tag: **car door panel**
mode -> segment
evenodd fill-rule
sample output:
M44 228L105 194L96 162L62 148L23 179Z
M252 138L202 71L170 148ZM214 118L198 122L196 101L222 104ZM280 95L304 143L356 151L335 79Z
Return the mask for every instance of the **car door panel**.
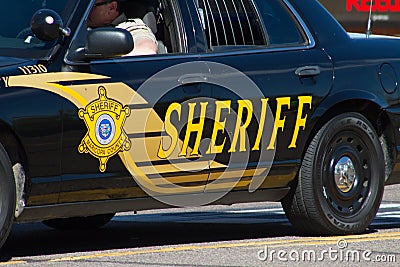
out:
M195 162L183 160L179 156L164 158L160 158L158 154L162 136L166 111L171 103L182 105L182 117L186 116L188 106L186 102L191 99L198 99L211 96L211 90L203 86L197 81L179 82L181 76L196 75L201 71L208 72L203 63L195 65L193 74L183 63L193 60L192 56L182 56L172 58L164 57L161 62L157 57L140 59L126 59L98 62L91 62L91 72L109 78L84 85L85 89L93 95L102 87L106 90L108 98L113 99L125 106L129 107L130 113L127 117L124 126L124 130L130 141L130 147L124 155L116 155L110 158L105 172L99 171L99 160L89 154L79 152L78 147L88 128L78 116L79 110L73 105L65 106L64 136L63 187L61 197L61 202L67 202L73 200L84 200L137 197L144 196L132 176L137 178L144 174L147 179L152 179L154 183L168 183L168 179L184 183L190 183L204 186L208 178L208 159ZM86 170L75 167L78 162L85 161ZM84 193L88 189L92 191L90 195ZM181 124L182 132L185 126ZM163 72L167 72L166 77Z

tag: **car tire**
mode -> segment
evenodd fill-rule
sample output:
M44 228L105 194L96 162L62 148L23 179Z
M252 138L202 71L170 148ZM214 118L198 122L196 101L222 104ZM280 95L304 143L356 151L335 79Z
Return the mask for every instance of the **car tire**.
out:
M14 217L16 205L16 187L10 159L6 151L0 142L0 249L8 237L14 221Z
M375 217L382 198L384 187L384 156L377 133L368 120L359 113L345 113L335 117L325 124L316 134L309 145L303 158L296 183L291 189L289 193L282 201L283 208L290 221L301 233L323 235L339 235L360 233L365 231Z
M103 214L85 217L75 217L67 218L51 219L42 221L43 224L52 228L62 230L85 230L96 229L101 227L108 223L114 217L115 213L111 213L107 214Z

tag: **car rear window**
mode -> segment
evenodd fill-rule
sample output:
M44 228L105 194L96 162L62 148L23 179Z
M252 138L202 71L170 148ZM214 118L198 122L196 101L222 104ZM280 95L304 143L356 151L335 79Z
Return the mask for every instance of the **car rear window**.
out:
M295 17L281 0L256 1L248 0L198 0L198 6L199 14L207 41L210 50L214 51L228 48L231 49L239 49L254 48L254 46L269 46L271 47L301 45L306 43L305 35Z
M258 8L265 25L268 37L268 41L271 46L278 46L297 45L306 43L305 35L301 29L299 24L293 15L288 9L286 5L280 0L269 0L267 1L257 1Z

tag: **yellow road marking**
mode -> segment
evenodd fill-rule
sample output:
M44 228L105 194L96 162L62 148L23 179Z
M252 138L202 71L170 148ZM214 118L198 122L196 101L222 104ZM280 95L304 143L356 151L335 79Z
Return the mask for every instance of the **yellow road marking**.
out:
M227 243L211 245L200 245L180 246L164 248L132 251L99 253L86 255L73 257L66 257L49 260L49 262L72 261L84 260L105 257L117 257L137 255L143 254L162 253L182 251L191 251L211 249L248 247L269 245L272 247L278 247L303 246L336 244L340 240L346 240L347 243L351 243L375 241L392 240L400 239L400 232L389 232L387 233L360 235L338 236L327 237L303 238L291 240L258 241L254 242L231 243Z
M157 253L164 253L182 251L191 251L211 249L229 248L252 247L268 245L272 247L286 247L301 246L324 245L336 244L340 240L344 240L348 243L391 240L396 240L400 239L400 232L387 232L385 233L342 236L321 237L301 238L290 240L282 239L284 240L262 241L235 243L227 243L211 245L199 245L179 246L164 248L132 251L99 253L73 257L65 257L48 260L48 262L74 261L108 257L117 257L148 254ZM28 262L20 259L7 262L1 262L0 266L5 265L25 264Z
M27 262L28 261L16 260L14 261L4 262L0 262L0 266L4 265L8 265L21 264L26 264Z

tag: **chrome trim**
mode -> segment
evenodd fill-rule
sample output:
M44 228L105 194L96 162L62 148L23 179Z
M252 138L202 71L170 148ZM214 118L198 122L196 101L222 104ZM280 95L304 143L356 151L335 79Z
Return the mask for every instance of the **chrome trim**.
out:
M288 0L282 0L289 10L294 15L297 20L299 24L302 28L308 39L308 45L305 46L307 49L315 47L315 43L316 44L312 34L306 25L304 21L296 10L291 4Z
M357 174L354 165L353 161L348 157L346 156L341 157L334 167L334 176L335 184L338 190L343 193L348 193L353 188L356 178Z
M257 46L257 49L256 47L247 49L249 50L242 49L244 50L219 51L215 52L213 51L199 55L199 57L210 57L227 56L238 55L247 54L270 53L277 52L292 51L296 51L313 48L310 46L302 46L280 47L261 47Z

